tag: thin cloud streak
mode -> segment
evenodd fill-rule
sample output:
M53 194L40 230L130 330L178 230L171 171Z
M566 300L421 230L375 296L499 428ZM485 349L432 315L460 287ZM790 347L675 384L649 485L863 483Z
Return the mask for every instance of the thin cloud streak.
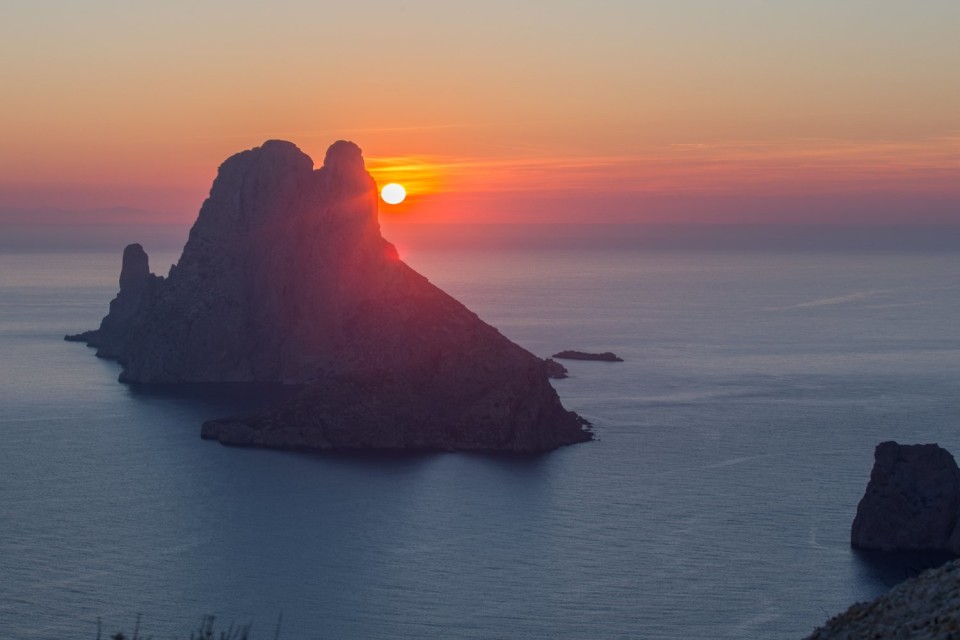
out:
M490 158L483 159L439 156L397 156L372 158L367 162L375 178L392 180L405 178L445 190L461 192L520 191L572 191L597 190L623 192L705 191L746 192L813 187L828 191L855 189L924 191L947 193L957 192L960 181L960 136L950 135L918 142L873 142L804 139L783 143L740 141L721 143L675 143L638 155L585 155Z

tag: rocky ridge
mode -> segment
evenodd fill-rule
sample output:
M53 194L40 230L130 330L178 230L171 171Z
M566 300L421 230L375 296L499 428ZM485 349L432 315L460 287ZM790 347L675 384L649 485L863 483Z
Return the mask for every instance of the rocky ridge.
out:
M909 638L916 640L948 640L960 638L960 561L953 561L941 567L928 570L898 585L885 594L870 602L853 604L847 611L832 618L812 633L807 640L859 640L868 638L877 640Z
M121 381L144 383L283 382L308 385L301 394L289 401L246 416L206 422L202 435L229 444L301 449L392 448L542 451L591 439L584 420L564 409L548 380L547 363L512 342L400 260L393 245L382 238L377 217L378 193L357 146L342 140L331 145L320 168L291 142L269 140L260 147L236 154L222 164L180 258L165 279L150 274L146 255L138 244L125 249L120 288L98 330L66 337L96 347L100 356L116 359L122 366Z

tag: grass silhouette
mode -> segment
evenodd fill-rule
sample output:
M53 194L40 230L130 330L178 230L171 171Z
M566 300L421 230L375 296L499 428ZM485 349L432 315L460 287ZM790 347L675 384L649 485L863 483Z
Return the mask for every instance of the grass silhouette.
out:
M215 615L203 615L196 630L190 631L189 640L250 640L250 632L252 624L232 624L226 629L216 630L215 625ZM97 617L97 631L96 640L152 640L153 636L140 636L141 614L137 614L132 635L128 635L121 631L105 637L103 635L103 627L101 618ZM273 640L279 640L282 621L282 611L278 617Z

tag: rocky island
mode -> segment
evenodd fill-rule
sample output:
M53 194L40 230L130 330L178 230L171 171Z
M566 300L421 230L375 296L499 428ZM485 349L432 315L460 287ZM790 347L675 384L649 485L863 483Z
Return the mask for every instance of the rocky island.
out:
M554 354L551 358L574 360L596 361L613 362L623 362L623 359L611 352L595 353L585 352L573 350L566 350Z
M342 140L331 145L320 168L293 143L275 140L228 158L221 167L178 261L166 278L151 275L146 254L138 244L124 250L119 292L98 329L68 337L97 348L97 355L117 360L122 367L120 381L155 384L218 382L280 382L306 385L296 397L254 413L204 423L201 435L228 444L297 449L420 449L537 452L592 439L586 421L563 407L548 380L548 364L514 343L404 263L379 231L377 186L365 168L360 148Z
M851 545L858 548L886 551L934 551L960 554L960 470L950 452L934 444L904 445L889 441L878 444L875 450L875 461L865 493L859 504L851 529Z

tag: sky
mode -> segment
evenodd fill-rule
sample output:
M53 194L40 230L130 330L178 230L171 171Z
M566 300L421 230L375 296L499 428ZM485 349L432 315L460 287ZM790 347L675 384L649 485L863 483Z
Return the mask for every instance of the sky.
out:
M960 3L955 0L714 0L504 1L208 1L3 0L0 17L0 230L18 225L191 224L220 164L229 155L277 137L293 141L318 162L334 139L358 142L377 181L405 184L409 200L396 207L381 206L381 217L395 222L648 223L960 224Z

